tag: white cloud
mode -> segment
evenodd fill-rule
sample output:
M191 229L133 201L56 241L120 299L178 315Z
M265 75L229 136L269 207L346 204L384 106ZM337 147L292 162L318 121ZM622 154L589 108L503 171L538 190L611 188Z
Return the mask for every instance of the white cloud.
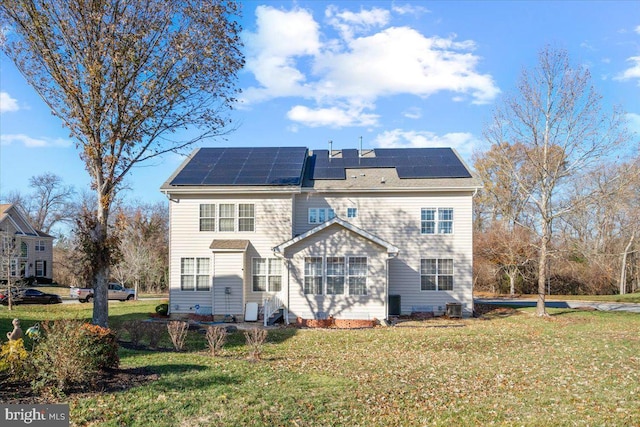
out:
M11 112L18 111L19 109L18 103L16 99L12 98L7 92L2 91L0 94L0 113Z
M384 148L410 148L433 147L446 147L455 148L463 158L469 159L474 149L481 142L470 133L465 133L461 132L455 133L448 133L441 136L429 131L407 131L400 129L394 129L396 130L386 131L376 136L373 142L377 147Z
M616 80L622 80L624 81L634 79L638 79L638 83L640 86L640 56L632 57L626 59L634 64L629 68L615 77Z
M0 145L10 145L14 143L18 143L23 145L28 148L51 147L55 146L60 147L67 147L72 145L71 141L59 138L33 138L24 134L2 134L0 137Z
M633 30L637 33L640 34L640 25L639 25Z
M256 33L245 33L245 43L247 48L246 69L252 73L258 85L244 89L242 102L246 105L283 97L300 97L309 101L307 105L298 105L289 111L289 118L308 125L347 126L369 126L378 117L372 114L361 115L363 103L375 111L376 101L381 97L407 94L425 98L442 91L453 92L455 99L480 104L490 103L500 92L491 75L477 72L480 57L474 54L475 42L471 40L457 41L455 35L446 38L428 37L409 27L389 27L389 11L375 8L352 12L330 7L325 11L330 28L338 28L337 33L324 33L309 10L297 8L288 11L260 5L256 10ZM338 34L333 39L330 34Z
M431 13L430 10L422 6L417 6L414 4L407 3L403 5L399 5L393 4L392 7L392 11L401 15L412 14L417 16L424 13Z
M420 108L416 107L410 107L403 111L403 115L408 118L411 119L418 119L422 117L422 112Z
M329 6L324 12L329 24L338 30L344 39L349 40L357 33L364 33L374 28L381 27L387 24L390 18L390 13L386 10L377 8L373 8L369 10L362 10L358 13L345 10L340 11L336 6Z
M324 126L338 128L350 126L373 126L377 124L378 115L364 113L361 108L342 108L336 107L311 109L305 106L298 105L294 107L287 113L287 117L291 120L312 127L317 127Z

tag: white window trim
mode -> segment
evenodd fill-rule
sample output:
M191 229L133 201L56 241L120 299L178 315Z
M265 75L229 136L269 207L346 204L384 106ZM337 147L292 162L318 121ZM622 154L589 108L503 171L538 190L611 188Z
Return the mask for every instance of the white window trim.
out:
M211 273L212 263L211 258L207 257L202 257L193 256L189 257L180 257L180 291L185 292L211 292L212 287L211 284ZM184 259L192 259L194 262L194 272L191 274L184 274L182 268L182 263ZM193 289L184 289L182 280L183 276L188 276L186 275L192 276L194 280L193 285ZM207 275L207 289L198 289L198 277ZM202 260L204 259L208 260L208 271L204 272L199 272L198 269L199 265L198 260Z
M357 218L358 216L358 208L356 207L350 207L348 208L347 209L347 218Z
M322 295L322 296L326 295L325 290L325 279L324 281L325 273L326 263L325 257L319 256L308 256L303 258L303 277L302 290L304 295L311 295L318 296ZM306 280L308 276L314 278L320 277L321 281L321 293L305 293ZM306 259L311 258L315 259L319 258L321 261L320 271L320 275L315 275L311 276L306 274L306 263L307 265Z
M199 220L198 225L200 232L215 232L217 229L217 208L218 210L217 204L213 203L200 203L198 207ZM213 230L202 230L202 220L204 219L213 220ZM202 216L202 206L205 205L212 206L213 216Z
M43 252L46 250L45 241L40 239L35 241L35 251L38 252Z
M235 203L200 203L198 206L198 228L199 232L234 233L255 233L256 229L256 204L249 202L239 202ZM220 228L220 221L224 219L233 219L233 230L221 231ZM251 205L253 208L253 216L246 216L240 217L240 205ZM253 230L240 230L240 219L253 219ZM203 217L201 214L201 205L209 205L213 206L213 216L209 217ZM228 205L233 206L233 216L220 216L221 205ZM202 230L202 226L201 223L203 219L209 219L213 220L213 230Z
M282 278L283 270L282 260L273 257L269 258L253 257L251 260L251 289L253 293L273 293L282 292L283 282ZM254 270L254 260L264 260L266 265L266 270L265 274L256 274ZM255 276L265 277L266 290L255 290L254 287L254 280L253 282ZM280 274L272 274L271 269L271 265L270 260L276 260L280 261ZM280 277L280 290L271 290L271 283L269 279L273 277Z
M332 219L336 217L335 210L332 208L308 208L308 224L321 224ZM321 211L324 216L324 220L320 220ZM312 212L316 215L312 218Z
M346 286L345 287L345 294L349 296L366 296L370 293L368 291L368 287L369 279L368 281L369 258L366 256L347 256L346 262L345 277ZM358 275L350 275L349 269L350 263L350 258L364 258L366 268L364 276ZM360 277L364 277L365 280L364 287L365 294L351 294L351 287L350 278L352 277L356 278Z
M420 231L421 235L451 235L455 234L455 209L451 207L423 207L420 211ZM423 231L423 222L433 222L434 226L434 233L427 233ZM451 222L451 233L444 233L440 232L440 224L446 222ZM424 210L434 210L434 220L423 220L422 215ZM446 210L451 210L452 220L440 220L440 212Z
M436 257L438 258L420 258L419 274L419 288L421 292L451 292L455 290L455 260L452 258ZM423 274L422 269L422 260L436 260L436 289L422 289L422 276L433 276L435 275L429 274ZM452 270L451 274L439 274L440 262L443 260L450 260L452 264ZM442 276L451 277L452 281L452 289L440 289L440 282L439 278Z

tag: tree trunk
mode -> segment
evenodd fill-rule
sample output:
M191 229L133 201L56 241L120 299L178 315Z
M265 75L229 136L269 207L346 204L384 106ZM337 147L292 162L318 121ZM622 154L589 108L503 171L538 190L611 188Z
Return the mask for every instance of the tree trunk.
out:
M108 200L110 196L104 196L98 191L98 196L97 219L93 237L95 241L98 252L95 258L96 264L97 262L94 286L94 302L92 323L106 328L108 327L108 284L110 277L110 250L108 242L108 214L109 208L103 205L103 201Z
M544 228L541 242L538 273L538 296L536 308L536 316L548 316L545 305L546 287L546 283L549 272L548 271L548 247L550 236L549 231L550 227L549 224L544 224Z
M635 236L635 232L633 232L629 241L629 242L624 251L623 256L621 268L620 281L619 285L620 295L624 295L626 292L626 276L627 256L630 249L633 243Z

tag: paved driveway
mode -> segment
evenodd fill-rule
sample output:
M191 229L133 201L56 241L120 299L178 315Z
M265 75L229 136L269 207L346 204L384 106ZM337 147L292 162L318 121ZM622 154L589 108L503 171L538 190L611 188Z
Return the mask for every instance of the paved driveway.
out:
M640 313L640 304L633 303L601 302L580 301L568 300L570 301L550 300L546 300L545 306L551 308L571 308L590 307L602 311L623 311ZM518 308L523 307L535 307L538 302L534 299L499 299L477 298L473 300L477 304L485 304Z

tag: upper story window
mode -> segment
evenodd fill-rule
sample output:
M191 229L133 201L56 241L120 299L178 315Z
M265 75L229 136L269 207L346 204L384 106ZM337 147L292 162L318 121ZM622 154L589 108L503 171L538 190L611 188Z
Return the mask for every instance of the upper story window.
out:
M216 208L215 204L200 204L200 231L215 231L216 213Z
M453 276L454 272L452 259L421 259L421 268L420 272L421 278L421 291L440 291L453 290Z
M358 215L358 209L354 207L350 208L347 208L347 218L356 218Z
M308 224L320 224L332 219L335 217L335 213L334 209L330 208L309 208L308 213Z
M254 204L238 204L238 231L249 231L251 232L255 230L255 223Z
M255 231L255 204L244 204L222 203L220 204L200 204L199 209L199 230L201 231L236 232L234 231L245 232L250 232Z
M421 234L453 234L453 208L421 208Z
M43 240L36 240L35 243L35 250L36 252L41 251L39 252L45 251L45 241Z

